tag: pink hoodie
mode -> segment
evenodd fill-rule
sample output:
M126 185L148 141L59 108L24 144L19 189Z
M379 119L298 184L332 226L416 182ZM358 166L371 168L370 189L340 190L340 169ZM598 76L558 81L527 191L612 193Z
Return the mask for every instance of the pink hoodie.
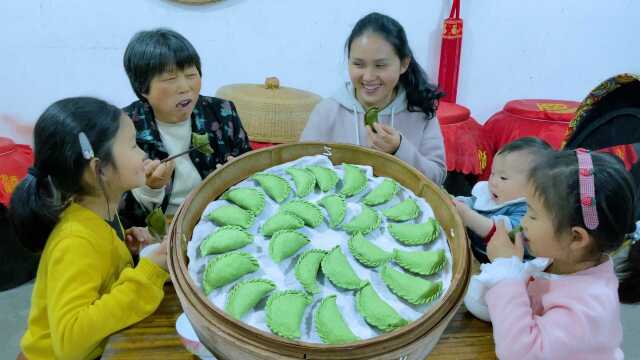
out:
M438 184L442 184L446 175L444 142L437 118L427 119L425 113L408 111L405 91L401 87L394 101L379 113L379 122L389 125L399 131L402 136L401 144L395 155L402 160L419 170L427 177ZM368 142L366 129L363 121L364 109L354 96L349 82L337 94L320 102L311 113L309 120L301 136L300 141L319 141L339 143L346 143L367 146Z
M574 274L558 276L541 273L526 280L512 278L499 281L488 290L485 297L492 322L497 355L501 359L624 359L621 349L622 332L618 294L618 283L613 266L613 262L610 260L602 264ZM516 267L512 260L498 259L503 260L503 267Z

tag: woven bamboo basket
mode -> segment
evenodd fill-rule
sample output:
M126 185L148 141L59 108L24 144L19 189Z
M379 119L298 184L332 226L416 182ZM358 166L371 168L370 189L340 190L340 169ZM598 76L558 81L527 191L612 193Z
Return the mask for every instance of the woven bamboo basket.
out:
M244 127L252 141L275 143L288 143L297 142L307 122L310 113L322 97L310 92L281 86L276 78L268 78L264 85L252 84L234 84L221 87L216 93L216 97L233 101L236 106L240 118Z
M208 176L197 188L192 191L175 215L170 228L170 251L168 263L172 280L182 306L202 343L221 360L344 359L373 360L391 359L412 360L423 360L431 351L462 302L470 276L470 254L463 225L447 194L418 171L391 155L354 145L314 143L298 143L281 145L248 153L225 165ZM373 166L374 175L393 178L429 203L446 234L453 258L451 286L422 317L392 332L369 339L342 345L327 345L293 341L254 328L232 318L221 309L210 303L206 297L195 285L188 273L187 242L191 237L192 232L207 204L220 196L225 190L259 171L306 156L324 153L328 146L331 152L330 160L335 164L348 163Z

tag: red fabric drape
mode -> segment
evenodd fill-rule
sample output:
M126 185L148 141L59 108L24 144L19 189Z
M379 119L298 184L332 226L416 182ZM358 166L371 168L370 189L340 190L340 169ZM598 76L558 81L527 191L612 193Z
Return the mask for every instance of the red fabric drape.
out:
M490 145L487 140L483 135L483 130L480 124L476 122L474 118L470 116L469 109L461 105L441 101L437 110L437 117L440 123L441 129L443 135L446 153L447 170L459 172L466 174L481 175L490 161L488 157L492 155L490 151Z
M461 53L461 49L463 29L463 22L460 18L460 0L453 0L452 8L449 17L444 22L443 27L441 48L438 79L439 87L446 93L442 100L456 104L459 68Z

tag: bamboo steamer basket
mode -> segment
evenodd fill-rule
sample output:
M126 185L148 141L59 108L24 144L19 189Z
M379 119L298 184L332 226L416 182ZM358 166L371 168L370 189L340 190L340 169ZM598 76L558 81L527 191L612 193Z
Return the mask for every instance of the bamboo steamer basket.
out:
M389 359L423 360L433 348L463 301L470 274L470 251L468 247L464 227L448 195L420 172L393 156L374 150L353 145L310 142L307 143L286 144L247 153L213 172L196 188L192 191L178 210L170 227L168 264L171 277L181 304L202 343L220 360L342 359L375 360ZM422 317L399 329L373 338L343 345L328 345L289 340L249 326L228 316L223 310L210 303L207 298L197 287L188 274L187 243L207 204L216 199L227 189L254 174L276 165L295 160L303 156L323 154L331 152L330 159L334 164L349 163L373 166L374 175L393 178L430 204L447 237L453 260L451 286L429 309Z
M307 122L309 115L317 103L321 100L320 96L310 92L287 87L280 87L278 78L273 77L265 79L265 85L251 84L234 84L221 87L216 93L216 97L230 100L235 104L244 128L247 132L251 141L274 143L288 143L297 142Z

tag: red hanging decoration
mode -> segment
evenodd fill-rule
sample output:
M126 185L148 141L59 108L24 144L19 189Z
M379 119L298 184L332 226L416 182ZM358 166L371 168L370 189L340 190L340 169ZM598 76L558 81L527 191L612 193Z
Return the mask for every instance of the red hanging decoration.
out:
M461 53L461 49L463 29L463 22L460 18L460 0L453 0L452 8L449 17L444 22L443 27L441 48L438 79L439 87L446 93L442 100L456 104L459 68Z

